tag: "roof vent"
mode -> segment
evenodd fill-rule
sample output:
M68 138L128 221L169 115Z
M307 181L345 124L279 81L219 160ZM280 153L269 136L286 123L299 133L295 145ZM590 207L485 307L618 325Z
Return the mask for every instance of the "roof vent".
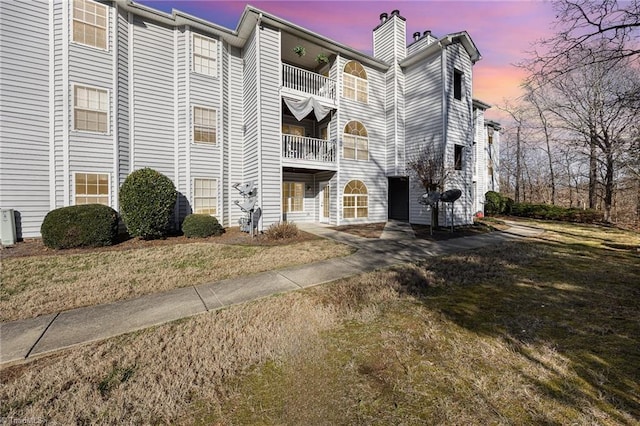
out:
M388 15L387 13L383 13L381 14L380 15L380 21L381 21L380 23L382 24L388 20Z
M414 31L413 36L414 41L418 41L420 39L421 33L419 32L415 32Z

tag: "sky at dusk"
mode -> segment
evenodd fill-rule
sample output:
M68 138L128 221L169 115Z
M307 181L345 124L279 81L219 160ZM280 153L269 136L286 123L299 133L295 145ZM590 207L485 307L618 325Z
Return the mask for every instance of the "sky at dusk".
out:
M429 30L437 37L465 30L471 35L483 58L474 66L473 97L492 105L503 104L505 99L512 99L520 94L519 84L524 76L522 71L513 66L527 56L533 42L552 33L554 14L552 6L548 1L253 1L228 1L206 0L191 1L185 0L141 0L137 2L168 13L174 8L230 29L235 29L246 3L334 40L370 54L372 53L372 29L379 24L379 14L397 9L406 20L408 43L414 32ZM502 114L494 108L486 113L489 118L500 119Z

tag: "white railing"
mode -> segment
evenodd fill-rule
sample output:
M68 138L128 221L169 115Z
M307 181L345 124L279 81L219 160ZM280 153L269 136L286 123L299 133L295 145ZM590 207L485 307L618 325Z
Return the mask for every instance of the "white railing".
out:
M326 140L292 135L282 134L283 158L323 162L328 163L334 163L336 160L336 140Z
M319 74L289 65L283 63L283 87L300 91L316 96L335 100L336 96L336 85L334 80Z

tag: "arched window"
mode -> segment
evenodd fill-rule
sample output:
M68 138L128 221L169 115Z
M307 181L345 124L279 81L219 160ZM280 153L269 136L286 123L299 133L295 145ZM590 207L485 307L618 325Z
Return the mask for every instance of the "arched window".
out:
M343 79L343 97L365 103L368 103L368 84L366 72L361 64L355 61L350 61L344 66Z
M368 143L368 134L366 129L363 124L357 121L350 121L345 126L343 134L343 156L345 159L368 160L369 158Z
M364 218L368 217L368 192L364 182L357 180L351 180L345 187L343 197L343 216L345 219L354 218Z

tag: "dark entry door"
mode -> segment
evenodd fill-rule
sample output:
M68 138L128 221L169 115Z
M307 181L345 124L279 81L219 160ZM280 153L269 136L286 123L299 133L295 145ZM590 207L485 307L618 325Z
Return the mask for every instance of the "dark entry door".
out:
M405 177L389 177L388 204L388 215L389 219L404 221L409 221L409 179Z

